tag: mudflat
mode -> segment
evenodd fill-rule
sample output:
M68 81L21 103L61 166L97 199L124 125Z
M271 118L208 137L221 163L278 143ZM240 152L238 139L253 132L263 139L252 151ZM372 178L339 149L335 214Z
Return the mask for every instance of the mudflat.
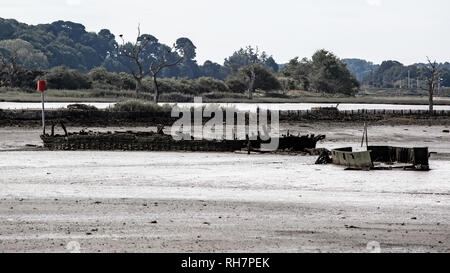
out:
M343 252L368 252L379 244L381 252L450 252L450 185L447 180L450 175L450 134L444 132L446 126L383 125L369 127L369 141L373 144L383 144L409 146L428 146L433 154L430 161L431 172L394 171L345 171L342 167L331 165L313 165L316 157L268 154L253 155L226 153L63 151L53 152L24 146L27 144L40 145L39 128L0 128L0 252L67 252L78 248L82 252ZM362 126L328 123L298 124L281 124L282 132L325 134L328 138L318 146L329 148L337 146L357 146L362 134ZM120 130L128 128L87 128L106 130ZM131 128L146 130L153 128Z

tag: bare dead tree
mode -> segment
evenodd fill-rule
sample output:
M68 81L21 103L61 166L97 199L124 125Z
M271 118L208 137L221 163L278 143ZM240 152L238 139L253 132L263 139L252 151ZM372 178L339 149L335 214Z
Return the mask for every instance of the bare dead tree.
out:
M183 57L177 58L179 59L173 62L169 62L167 59L167 55L165 54L164 54L162 59L153 61L150 66L149 69L150 74L152 75L154 88L154 102L158 104L159 98L159 88L157 80L157 76L161 71L163 69L167 67L174 66L180 63L183 59ZM168 51L169 54L175 48L175 44L170 51Z
M436 61L436 60L432 62L431 61L429 57L427 57L428 65L425 69L426 69L426 76L425 74L426 79L425 79L427 86L424 90L428 91L429 99L429 114L433 116L433 104L434 106L433 99L434 91L438 83L441 71L440 70L439 65Z
M177 65L183 60L184 56L182 55L174 61L169 61L170 55L174 53L182 53L184 52L176 49L175 43L172 48L160 50L159 54L153 52L151 53L152 61L148 69L144 70L142 54L146 48L152 41L150 37L141 37L140 27L138 24L138 33L136 41L134 44L124 42L123 35L119 35L122 41L122 47L117 47L117 52L118 56L122 56L131 59L136 67L133 67L126 63L125 64L129 70L136 82L136 96L138 97L144 88L142 82L143 78L149 75L151 75L153 79L154 89L154 102L158 104L159 98L159 86L157 80L158 74L165 68Z
M256 75L255 68L257 64L258 66L259 60L259 50L257 46L256 49L254 53L253 54L253 49L249 46L248 48L247 46L248 62L248 70L244 75L246 81L248 86L248 99L252 99L253 97L253 92L255 91L254 84L255 86Z

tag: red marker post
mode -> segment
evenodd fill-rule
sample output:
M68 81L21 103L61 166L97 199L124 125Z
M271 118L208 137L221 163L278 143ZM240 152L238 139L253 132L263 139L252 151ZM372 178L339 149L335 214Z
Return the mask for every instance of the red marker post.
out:
M37 86L37 90L41 92L42 108L42 121L43 133L45 136L45 113L44 108L45 110L44 103L44 91L47 90L46 81L44 80L38 80Z

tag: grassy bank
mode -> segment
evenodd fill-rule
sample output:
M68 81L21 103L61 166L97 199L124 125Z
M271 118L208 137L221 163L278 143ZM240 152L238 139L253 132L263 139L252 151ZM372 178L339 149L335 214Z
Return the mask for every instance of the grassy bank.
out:
M398 104L421 105L428 105L428 98L424 97L382 97L364 96L343 98L327 97L319 97L298 97L286 98L266 97L256 98L252 100L244 99L226 99L204 100L204 102L223 103L349 103L380 104ZM435 101L435 105L450 105L450 98L449 100L439 101Z
M117 96L101 96L101 94L97 95L91 90L46 90L45 95L46 101L51 102L115 102L123 99L130 98L134 92L130 91L119 91L123 94L117 93ZM17 102L41 102L41 94L38 92L24 92L13 90L0 92L0 101Z
M412 104L417 105L424 104L428 104L428 98L425 96L382 96L371 94L365 94L354 97L333 96L303 91L290 91L284 94L279 92L265 93L256 93L253 100L248 100L244 94L212 92L200 95L204 102L219 103L356 103L379 104ZM47 102L117 102L127 100L135 96L135 92L131 90L118 91L110 90L49 90L45 93ZM41 98L39 92L24 92L16 90L2 90L0 93L0 101L17 102L40 102ZM193 96L177 93L170 93L161 95L161 102L193 102ZM435 105L450 105L450 100L442 100L440 101L435 101ZM145 97L150 100L152 95L147 93Z

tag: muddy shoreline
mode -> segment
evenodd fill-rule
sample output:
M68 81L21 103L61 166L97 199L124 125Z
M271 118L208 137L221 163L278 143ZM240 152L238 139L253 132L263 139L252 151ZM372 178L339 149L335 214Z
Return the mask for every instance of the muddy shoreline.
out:
M374 123L369 125L369 143L408 146L428 146L433 154L430 160L431 171L422 173L396 170L371 172L359 171L345 171L338 165L314 165L315 156L260 154L166 152L47 151L41 147L40 127L0 127L0 252L69 252L71 243L79 244L81 252L368 252L367 243L379 242L381 252L450 252L450 186L447 181L450 174L450 134L444 132L448 125L383 125ZM304 134L326 134L327 138L318 144L319 149L359 145L364 127L359 123L293 121L280 123L281 133ZM104 131L125 130L129 129L142 131L157 130L154 126L136 127L68 127L69 131L82 129Z
M78 242L81 252L260 252L368 252L367 243L378 241L382 252L446 252L450 251L448 230L450 226L440 217L447 212L437 206L432 210L409 207L411 214L404 214L405 209L380 205L376 207L314 204L308 203L236 202L224 201L196 200L121 199L4 199L0 200L2 220L0 252L70 252L69 242Z

